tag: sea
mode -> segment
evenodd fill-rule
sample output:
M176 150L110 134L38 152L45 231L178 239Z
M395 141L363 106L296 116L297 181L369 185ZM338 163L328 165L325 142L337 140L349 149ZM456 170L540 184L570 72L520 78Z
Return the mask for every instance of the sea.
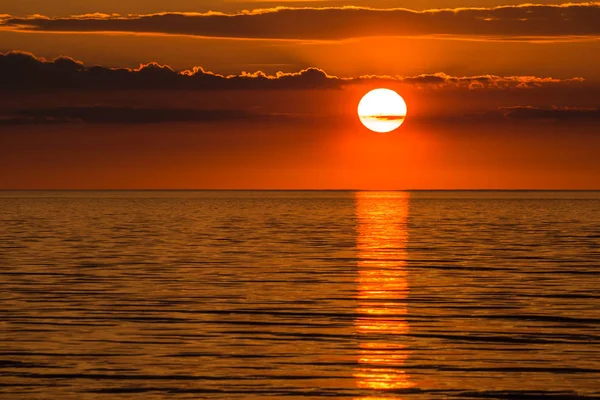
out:
M357 400L410 399L600 399L600 192L518 191L63 191L18 192L0 191L0 399L145 399L353 399Z

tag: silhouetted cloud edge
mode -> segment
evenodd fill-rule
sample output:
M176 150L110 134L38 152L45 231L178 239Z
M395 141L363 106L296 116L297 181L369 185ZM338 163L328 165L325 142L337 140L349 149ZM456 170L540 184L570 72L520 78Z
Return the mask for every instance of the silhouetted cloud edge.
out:
M260 71L252 73L245 72L235 75L225 75L205 70L201 66L179 72L168 66L152 62L133 69L127 68L111 68L100 66L87 67L80 61L64 56L49 60L25 52L15 51L0 54L0 91L79 90L291 90L314 89L339 89L349 85L364 83L382 84L391 83L430 88L451 87L471 90L490 89L521 89L534 88L548 85L579 84L585 80L580 77L560 79L550 77L485 75L465 77L450 76L444 73L424 74L410 77L369 75L354 77L341 77L330 75L321 69L313 67L296 72L279 72L271 76Z

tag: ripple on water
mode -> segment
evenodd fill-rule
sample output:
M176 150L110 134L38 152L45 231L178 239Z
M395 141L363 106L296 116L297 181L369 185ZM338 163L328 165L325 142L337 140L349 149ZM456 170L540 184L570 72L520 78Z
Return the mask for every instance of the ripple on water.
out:
M600 299L595 278L600 274L600 192L13 192L1 192L0 205L0 393L12 399L105 399L109 396L146 399L185 398L344 398L360 400L389 399L591 399L600 397Z

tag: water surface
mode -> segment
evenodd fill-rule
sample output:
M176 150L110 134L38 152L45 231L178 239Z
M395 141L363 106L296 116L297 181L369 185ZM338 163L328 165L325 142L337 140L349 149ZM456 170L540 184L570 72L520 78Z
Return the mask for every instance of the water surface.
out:
M0 397L10 399L232 399L313 399L328 398L371 399L592 399L600 395L600 192L0 192Z

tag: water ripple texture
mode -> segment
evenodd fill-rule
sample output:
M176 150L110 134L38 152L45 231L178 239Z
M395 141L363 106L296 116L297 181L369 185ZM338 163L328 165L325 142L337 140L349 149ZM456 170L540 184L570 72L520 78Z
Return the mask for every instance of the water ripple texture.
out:
M343 398L358 400L397 399L600 399L600 192L162 192L0 192L0 398L13 399L298 399Z

